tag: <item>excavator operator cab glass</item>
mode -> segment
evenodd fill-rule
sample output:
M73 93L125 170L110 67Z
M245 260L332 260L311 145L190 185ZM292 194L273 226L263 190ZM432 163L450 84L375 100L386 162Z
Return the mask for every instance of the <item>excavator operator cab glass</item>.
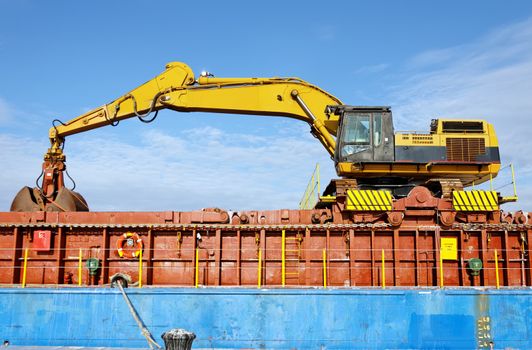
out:
M370 115L353 113L346 113L344 116L344 126L342 135L343 145L341 149L341 157L345 157L352 154L364 151L370 148Z
M393 126L391 112L389 107L369 107L347 106L335 106L334 113L340 115L340 122L337 140L336 160L342 162L350 162L373 161L377 162L386 161L392 161L394 157Z

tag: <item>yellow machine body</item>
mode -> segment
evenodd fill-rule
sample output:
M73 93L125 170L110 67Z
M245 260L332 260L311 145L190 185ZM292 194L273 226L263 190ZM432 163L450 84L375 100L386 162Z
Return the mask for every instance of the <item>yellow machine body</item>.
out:
M202 111L207 112L288 117L304 121L310 125L310 130L334 159L338 176L357 180L361 185L358 189L389 189L396 195L394 188L410 189L414 186L441 179L451 179L466 185L482 182L497 175L500 166L497 139L492 125L482 120L466 120L454 121L442 119L432 123L430 133L424 134L410 133L394 133L390 107L361 107L344 105L338 98L314 85L297 78L218 78L205 73L196 79L189 65L179 62L170 62L161 74L113 101L66 122L56 120L49 132L51 146L45 155L43 167L42 200L37 203L41 209L49 203L62 210L74 210L81 205L88 208L79 194L69 193L63 195L66 199L53 201L64 187L63 174L65 158L63 153L64 141L67 136L109 125L115 125L128 118L137 117L142 121L149 122L152 114L164 108L182 112ZM35 193L24 190L19 194L20 200L36 197ZM16 204L12 208L30 208Z

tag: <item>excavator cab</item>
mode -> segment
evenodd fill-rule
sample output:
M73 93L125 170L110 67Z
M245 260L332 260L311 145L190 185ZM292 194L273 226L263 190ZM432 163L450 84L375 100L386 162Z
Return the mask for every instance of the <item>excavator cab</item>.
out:
M348 106L337 106L331 107L330 112L340 116L335 158L336 162L362 163L373 162L392 162L394 159L394 135L392 115L390 107L370 107Z

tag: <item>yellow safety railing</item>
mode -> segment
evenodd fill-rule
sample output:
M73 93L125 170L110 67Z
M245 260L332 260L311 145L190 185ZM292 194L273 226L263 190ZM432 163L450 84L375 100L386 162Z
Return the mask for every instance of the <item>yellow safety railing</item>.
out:
M320 192L321 194L320 187L320 170L319 163L317 163L314 171L308 183L307 187L301 200L299 204L299 209L312 209L316 204L319 200Z
M509 163L511 164L502 167L499 171L499 177L501 176L500 173L505 169L510 169L511 175L511 181L508 183L503 184L497 188L494 189L494 183L493 178L490 174L490 190L499 190L503 188L511 185L513 189L513 195L507 196L502 196L500 203L516 202L518 199L515 177L515 172L514 167L512 163ZM473 186L474 188L474 184L473 182Z

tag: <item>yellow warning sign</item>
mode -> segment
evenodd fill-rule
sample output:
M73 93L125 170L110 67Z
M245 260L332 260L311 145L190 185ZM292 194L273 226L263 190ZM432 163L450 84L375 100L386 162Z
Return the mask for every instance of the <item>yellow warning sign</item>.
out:
M441 254L442 260L458 260L457 238L455 237L442 237L441 240Z

